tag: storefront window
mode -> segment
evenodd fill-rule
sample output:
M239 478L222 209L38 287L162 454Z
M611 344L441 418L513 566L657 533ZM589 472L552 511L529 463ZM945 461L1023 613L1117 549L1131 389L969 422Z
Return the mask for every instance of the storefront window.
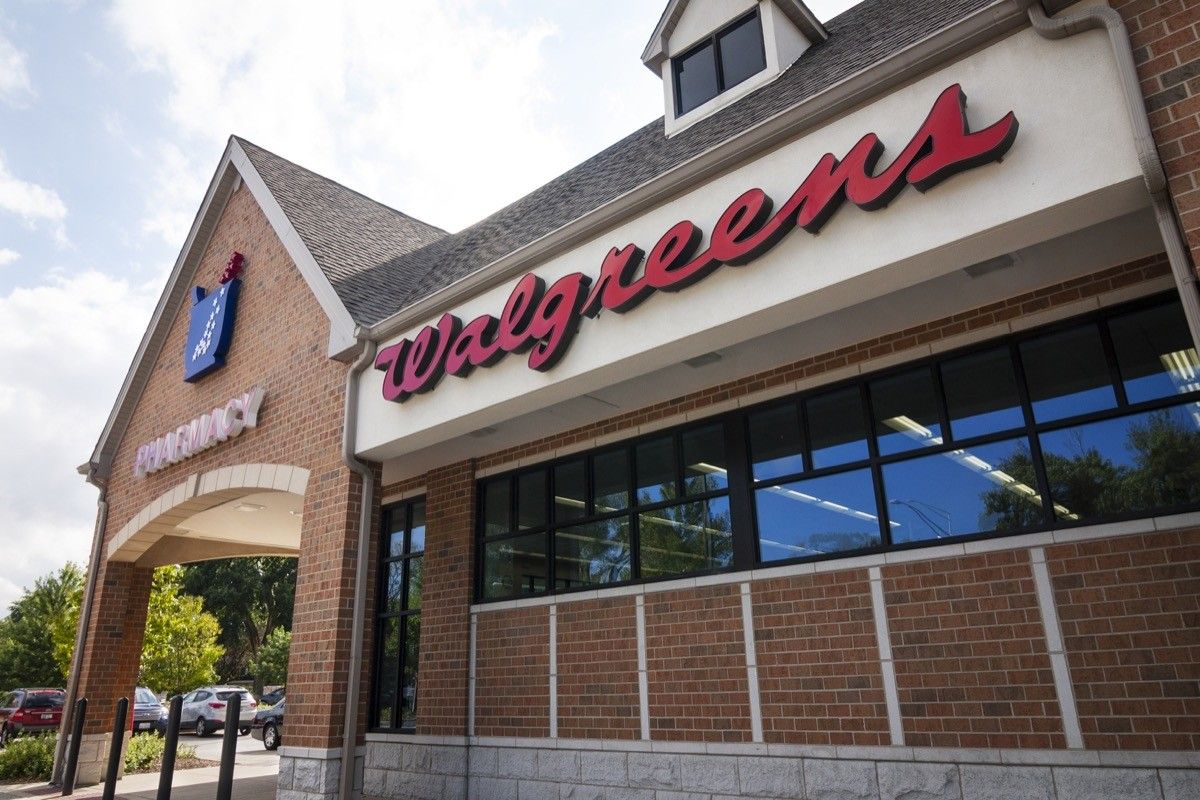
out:
M813 559L1200 509L1200 365L1176 300L1150 300L1074 322L718 417L523 472L482 481L481 599L496 599ZM489 508L494 501L517 509L509 487L547 482L553 499L542 506L553 516L545 530L498 529L508 512Z
M384 543L388 546L381 548L379 613L376 634L376 661L373 680L374 692L371 712L372 728L410 732L416 730L417 676L420 631L420 614L423 579L423 556L425 541L425 504L423 499L414 499L385 509L383 516Z

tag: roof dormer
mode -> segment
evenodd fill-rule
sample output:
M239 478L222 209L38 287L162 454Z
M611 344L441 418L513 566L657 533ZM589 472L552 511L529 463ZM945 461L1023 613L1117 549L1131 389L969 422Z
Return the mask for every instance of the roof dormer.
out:
M664 87L666 135L673 135L775 78L797 60L810 45L826 39L827 31L801 0L670 0L642 56L643 63L662 79Z

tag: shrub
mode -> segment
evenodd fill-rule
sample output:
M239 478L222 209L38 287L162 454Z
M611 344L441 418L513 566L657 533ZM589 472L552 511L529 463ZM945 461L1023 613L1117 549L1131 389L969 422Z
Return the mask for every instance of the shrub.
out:
M161 760L165 747L165 739L153 733L145 733L131 736L125 754L125 772L132 772L145 771L155 766Z
M51 733L35 736L16 737L5 749L0 750L0 780L24 780L29 781L50 780L57 734Z

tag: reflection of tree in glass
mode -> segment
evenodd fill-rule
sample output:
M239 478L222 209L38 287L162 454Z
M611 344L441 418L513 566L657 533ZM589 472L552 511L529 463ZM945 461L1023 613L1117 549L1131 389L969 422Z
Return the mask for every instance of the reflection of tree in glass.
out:
M641 513L639 518L640 552L643 576L679 574L714 568L732 563L733 546L731 518L727 497L679 504ZM648 503L651 499L644 495L639 502Z
M1036 492L1037 481L1028 444L1021 441L1010 455L997 465L999 472L1012 478L1013 482L990 490L983 495L984 509L979 518L977 531L1000 531L1015 530L1037 526L1043 524L1043 504L1041 498L1036 495L1010 488L1019 485Z
M409 559L409 592L408 606L409 610L419 611L421 607L421 601L423 582L423 557L418 556Z
M556 539L557 585L561 588L570 588L583 585L609 583L627 580L632 576L631 555L628 543L628 517L624 516L560 529Z
M1071 430L1066 448L1060 445L1052 453L1044 447L1043 456L1057 517L1065 517L1067 510L1077 519L1093 518L1152 508L1165 508L1200 501L1200 432L1190 427L1178 409L1166 409L1129 420L1124 444L1130 458L1128 464L1118 464L1086 440L1084 430ZM994 515L996 530L1033 526L1041 522L1034 506L1002 489L989 491L984 500L990 516ZM1028 452L1023 450L1006 460L1001 469L1033 485Z
M823 554L861 549L878 546L879 542L879 536L877 532L852 531L824 531L810 536L807 541L807 548L815 553Z

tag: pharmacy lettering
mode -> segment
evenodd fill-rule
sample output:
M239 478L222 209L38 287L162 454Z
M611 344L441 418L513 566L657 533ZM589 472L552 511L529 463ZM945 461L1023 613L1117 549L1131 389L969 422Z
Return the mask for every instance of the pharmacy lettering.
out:
M191 295L190 324L184 351L184 381L195 382L205 375L223 366L226 354L231 343L237 302L242 281L238 277L246 260L240 252L233 252L219 281L219 287L210 294L202 287L193 287Z
M241 434L245 429L257 427L258 413L264 398L264 390L256 385L246 393L230 399L224 404L139 447L135 454L134 476L139 477L182 461L206 449Z
M411 338L380 350L374 366L384 372L384 399L401 402L416 393L428 392L447 374L465 378L474 368L490 366L509 353L529 352L528 367L542 371L552 368L567 350L583 317L593 318L603 309L625 313L657 291L677 291L699 281L723 265L741 266L764 254L795 226L815 234L846 199L865 210L883 209L908 184L924 192L952 175L1002 158L1015 139L1019 125L1012 111L982 131L970 132L965 115L966 97L957 83L942 92L920 129L889 166L876 174L874 170L885 146L873 132L860 139L841 160L827 153L779 210L773 213L773 201L759 188L750 189L732 202L712 227L707 248L698 253L704 234L692 221L681 221L665 233L647 255L635 244L609 250L595 280L581 273L568 274L547 287L544 280L530 272L517 281L499 317L485 314L465 324L453 314L444 314L435 326L427 326Z

